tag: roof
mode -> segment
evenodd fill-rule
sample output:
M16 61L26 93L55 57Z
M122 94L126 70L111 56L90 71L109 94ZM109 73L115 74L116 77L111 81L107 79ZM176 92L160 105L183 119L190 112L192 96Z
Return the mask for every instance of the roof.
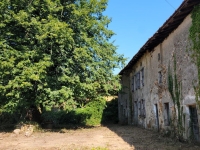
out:
M179 7L172 15L157 31L140 49L133 57L125 67L120 71L119 75L121 75L124 73L133 66L133 64L137 62L143 55L147 50L152 51L154 47L155 47L164 41L164 39L168 37L170 33L172 33L182 22L187 15L190 14L194 7L196 5L200 3L200 0L184 0L182 4Z

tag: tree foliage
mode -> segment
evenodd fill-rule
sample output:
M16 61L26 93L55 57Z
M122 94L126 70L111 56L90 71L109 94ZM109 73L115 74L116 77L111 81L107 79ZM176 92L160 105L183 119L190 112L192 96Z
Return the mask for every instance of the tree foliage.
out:
M62 108L65 110L70 110L75 108L79 105L83 105L92 100L100 99L104 96L116 91L119 89L118 76L113 74L113 69L118 68L125 63L123 56L116 53L116 47L110 40L114 33L113 31L108 29L108 25L112 20L102 14L107 6L107 0L1 0L0 5L0 83L0 108L4 111L13 112L22 108L28 108L35 105L38 109L49 109L53 106Z

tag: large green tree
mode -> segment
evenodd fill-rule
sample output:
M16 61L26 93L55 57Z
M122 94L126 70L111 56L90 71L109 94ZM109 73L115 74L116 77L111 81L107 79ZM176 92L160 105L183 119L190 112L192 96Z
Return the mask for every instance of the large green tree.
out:
M123 56L116 53L116 46L109 40L115 33L108 29L108 24L112 21L107 16L103 15L107 5L107 0L1 0L0 3L0 102L1 110L11 112L32 106L36 106L39 108L50 108L53 106L61 107L66 110L74 109L78 105L83 105L92 100L99 99L104 96L119 89L118 76L113 74L113 68L119 68L124 62Z

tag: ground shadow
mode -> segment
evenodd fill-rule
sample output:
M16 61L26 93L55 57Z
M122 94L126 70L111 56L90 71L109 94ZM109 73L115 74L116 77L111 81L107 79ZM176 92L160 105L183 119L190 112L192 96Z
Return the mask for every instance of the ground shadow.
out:
M195 150L200 149L200 148L197 144L185 142L179 142L178 140L165 136L165 135L152 130L149 130L135 126L129 125L109 124L104 124L105 126L115 133L120 137L127 143L132 147L133 147L137 150L138 149L142 150L145 149L147 150L152 149L156 149L154 150L160 149L164 150L171 149L176 150L181 149L188 150L188 149L192 150L194 149Z

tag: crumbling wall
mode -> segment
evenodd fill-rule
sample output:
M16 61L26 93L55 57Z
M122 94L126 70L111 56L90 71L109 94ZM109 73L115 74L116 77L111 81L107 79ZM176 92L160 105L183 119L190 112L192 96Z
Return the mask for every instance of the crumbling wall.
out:
M124 74L121 78L121 86L122 84L121 90L118 95L118 109L119 123L122 124L128 124L128 118L130 114L129 105L129 90L130 92L129 83L129 74Z
M189 128L190 114L189 110L189 106L196 105L195 99L195 95L193 86L197 78L197 71L196 67L192 61L190 55L189 38L189 29L191 25L191 17L192 16L188 15L176 30L175 30L161 43L151 50L147 51L143 55L132 67L132 69L125 75L123 75L123 84L130 88L126 90L126 95L121 96L120 105L124 106L126 101L128 101L129 117L133 117L131 119L127 119L127 123L132 124L136 124L142 126L146 128L155 129L161 131L170 129L170 123L172 122L167 122L167 114L171 119L173 112L177 111L170 96L168 89L167 81L168 75L168 68L169 64L173 69L173 56L176 55L176 59L178 80L181 82L181 107L183 107L183 112L185 116L185 120L183 122L185 129ZM133 77L144 67L144 85L137 89L133 89ZM145 116L139 116L140 108L136 106L141 99L145 101ZM160 83L160 76L161 75L162 80ZM137 117L134 116L137 112Z

